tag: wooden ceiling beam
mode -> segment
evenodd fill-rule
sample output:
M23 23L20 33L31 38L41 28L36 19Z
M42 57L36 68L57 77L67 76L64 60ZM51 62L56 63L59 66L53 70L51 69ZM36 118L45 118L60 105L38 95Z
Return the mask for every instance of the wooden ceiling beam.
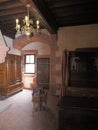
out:
M15 29L12 28L8 25L3 24L5 25L1 24L0 24L0 28L2 32L2 34L12 38L14 39L15 37L15 33L16 33Z
M82 12L86 12L90 11L91 12L95 12L95 10L98 10L98 5L95 3L90 3L92 4L87 5L89 4L81 4L83 5L79 4L81 5L76 5L70 6L59 8L54 9L51 11L55 14L56 13L57 15L59 11L59 14L63 15L61 14L64 13L68 14L70 11L71 13L74 12L72 13L76 12L74 13L78 12L78 13Z
M66 6L65 7L77 5L87 4L90 3L88 4L92 3L90 4L95 3L96 3L96 0L81 0L83 1L79 0L78 1L76 0L67 0L69 1L65 0L67 1L63 0L59 0L61 1L57 0L54 1L50 0L50 1L44 0L47 1L48 6L52 9L53 8L57 8L62 7Z
M26 12L26 9L22 7L18 8L17 6L17 8L13 8L6 10L8 9L0 11L0 18L2 16L11 15L19 13L23 13Z
M16 18L20 19L25 17L26 13L19 13L17 14L7 15L7 17L1 16L0 19L1 22L6 22L16 20Z
M76 6L72 8L72 6L70 10L70 8L62 9L56 9L51 12L55 15L56 13L56 20L57 18L60 19L62 22L63 17L67 17L65 18L69 17L69 18L73 16L80 15L82 17L84 15L92 15L90 16L97 14L98 14L98 7L95 5L94 7L93 5L88 7L86 6L80 7L82 6L76 7Z
M11 0L0 0L0 3L9 1Z
M66 17L63 17L61 21L58 17L58 19L56 19L59 24L60 27L69 26L75 25L79 25L82 24L80 25L88 24L92 23L90 24L94 23L98 23L98 14L94 15L91 15L93 16L89 15L88 16L86 15L81 16L79 15L74 16L68 17L70 16Z
M10 1L3 3L5 4L0 3L0 10L5 10L18 7L19 8L20 6L20 9L23 5L21 4L23 3L17 2L17 0L12 0L14 1Z

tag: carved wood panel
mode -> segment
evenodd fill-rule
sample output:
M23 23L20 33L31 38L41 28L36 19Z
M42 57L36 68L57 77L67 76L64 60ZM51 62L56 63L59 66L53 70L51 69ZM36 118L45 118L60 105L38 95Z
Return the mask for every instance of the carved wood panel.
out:
M80 87L98 87L98 55L96 51L94 52L95 51L91 52L82 52L72 51L70 52L69 53L69 86Z

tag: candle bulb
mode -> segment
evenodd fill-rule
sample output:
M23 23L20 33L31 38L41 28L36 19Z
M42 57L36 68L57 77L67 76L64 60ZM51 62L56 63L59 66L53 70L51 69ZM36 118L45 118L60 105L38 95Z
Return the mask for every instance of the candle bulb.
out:
M28 27L29 25L29 17L27 16L25 16L25 22Z
M38 19L36 22L37 26L39 23Z
M20 19L16 19L16 24L18 24L19 20Z
M29 20L28 19L28 16L25 16L25 21Z
M20 29L20 25L18 24L17 28L18 26L18 29Z

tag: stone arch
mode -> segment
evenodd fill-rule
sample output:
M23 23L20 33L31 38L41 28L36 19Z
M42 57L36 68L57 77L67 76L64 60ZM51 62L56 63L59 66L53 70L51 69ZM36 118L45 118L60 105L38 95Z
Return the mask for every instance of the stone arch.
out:
M42 34L38 36L28 37L27 37L24 35L20 36L13 40L13 47L16 49L20 50L29 43L32 42L40 42L46 44L48 44L51 48L51 44L52 46L56 45L56 37L54 37L54 35L49 36L44 34L45 35Z
M23 47L21 51L28 50L37 50L37 52L38 56L42 56L40 55L46 56L46 55L50 57L51 53L51 46L50 48L49 44L47 44L40 42L32 42L28 44Z
M29 37L23 36L25 35L21 36L20 36L13 40L13 46L14 48L19 50L21 51L23 47L24 47L28 44L32 42L32 43L37 42L43 43L48 45L49 47L50 45L50 49L51 53L50 51L50 56L49 56L51 60L50 65L50 90L54 89L55 91L56 81L56 61L57 63L56 59L57 61L56 52L58 50L57 41L56 35L49 35L51 36L43 34L42 34L38 36Z

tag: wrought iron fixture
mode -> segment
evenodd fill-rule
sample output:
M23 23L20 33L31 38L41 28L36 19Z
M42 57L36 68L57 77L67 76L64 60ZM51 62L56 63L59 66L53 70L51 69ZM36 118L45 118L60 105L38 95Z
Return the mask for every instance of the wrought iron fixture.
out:
M39 24L39 20L36 21L36 29L34 26L34 22L31 18L30 20L29 12L30 4L27 4L27 17L26 15L24 20L23 18L23 25L22 27L19 23L19 19L16 19L16 30L18 34L24 34L28 36L30 36L33 32L33 35L37 33L38 33L39 28L40 28Z

